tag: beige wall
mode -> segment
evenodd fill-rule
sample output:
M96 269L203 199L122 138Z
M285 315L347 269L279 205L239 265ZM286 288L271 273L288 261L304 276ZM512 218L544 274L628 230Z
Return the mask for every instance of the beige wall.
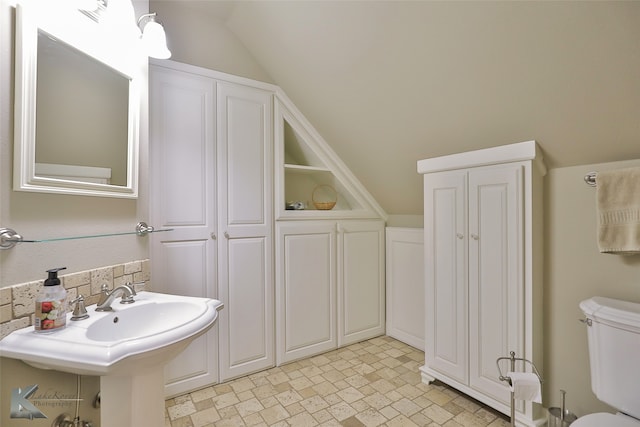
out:
M94 427L100 427L100 410L93 407L93 402L100 389L99 377L89 376L81 376L80 381L80 390L78 388L77 375L54 371L42 371L31 367L17 360L12 359L0 358L0 372L2 372L2 386L0 390L0 425L10 427L16 426L41 427L51 427L54 419L62 414L68 414L74 418L76 410L76 400L80 391L79 414L82 421L90 421ZM18 387L23 389L35 383L39 388L28 400L48 418L31 420L11 418L9 408L12 390Z
M12 190L13 136L15 13L14 0L0 0L0 226L14 229L26 239L36 239L133 231L136 223L148 219L148 102L147 85L142 83L140 137L140 169L139 198L135 200L16 192ZM148 239L133 235L50 243L21 244L10 250L0 251L0 286L3 290L2 304L5 309L12 293L8 288L13 285L42 280L46 277L45 269L66 265L65 275L149 258ZM265 81L270 80L240 44L225 29L194 28L202 35L204 42L191 48L177 31L171 32L171 13L160 18L166 23L170 41L179 47L173 52L185 52L183 56L177 55L174 59ZM38 393L49 391L68 396L75 395L77 375L38 370L16 361L2 358L0 362L0 424L4 425L14 421L9 421L9 397L12 389L38 383ZM94 426L99 426L99 412L91 408L90 404L99 387L97 378L83 376L83 401L80 412L82 420L92 420ZM43 410L50 419L31 421L34 426L51 425L51 418L63 412L72 413L76 410L74 405L47 407ZM148 0L134 0L137 17L148 10ZM200 62L194 61L193 56L206 58Z
M15 10L10 0L0 0L0 226L14 229L26 239L35 239L116 232L134 231L136 222L148 219L148 114L146 84L142 84L140 136L140 175L139 196L137 200L15 192L12 188L13 152L14 56ZM0 288L45 278L47 269L65 265L67 274L149 258L148 239L133 235L107 238L36 244L23 243L12 249L0 251ZM13 388L39 384L37 394L51 392L75 397L77 375L38 370L15 361L1 359L0 366L0 424L7 425L10 401L7 397ZM94 426L99 426L99 412L90 408L90 402L98 391L97 377L83 377L84 396L81 412L82 420L92 419ZM52 418L64 412L75 413L75 403L71 406L47 406L44 411L50 419L31 422L35 426L51 426ZM134 1L137 17L148 9L148 0Z
M544 354L544 398L545 406L560 406L560 389L567 390L567 407L579 415L602 410L612 410L597 400L591 391L586 329L578 320L584 317L578 306L582 300L595 296L602 296L626 300L640 303L640 255L623 256L598 253L596 234L596 189L585 184L582 177L589 172L635 166L640 166L640 159L631 161L568 167L550 170L545 179L545 221Z
M579 415L607 408L592 395L590 384L586 331L578 319L583 317L578 307L579 302L594 295L605 296L640 302L640 256L624 257L597 253L596 234L595 189L583 183L583 177L588 171L640 165L640 160L625 162L578 166L550 170L545 179L545 325L544 396L545 406L558 406L560 399L559 389L566 389L568 407ZM137 221L147 219L148 212L147 175L147 108L144 102L141 127L142 154L141 159L141 196L139 201L13 192L11 187L13 122L13 28L14 12L8 0L0 0L0 227L12 227L28 238L50 237L132 229ZM147 240L132 236L72 242L30 245L23 244L9 251L0 251L0 287L42 278L45 269L66 264L69 273L148 257ZM269 82L270 78L245 50L241 43L221 25L213 25L204 17L193 15L185 25L185 18L173 13L168 2L155 2L154 9L166 26L175 60ZM193 44L185 29L201 38L202 43ZM546 141L539 141L543 149Z
M55 195L12 191L13 154L14 44L15 9L9 0L0 0L0 227L12 228L26 239L39 239L116 232L134 231L137 221L148 220L147 172L148 168L148 116L146 84L142 84L140 136L140 197L136 200L80 196ZM72 273L97 267L148 258L148 239L132 236L35 244L23 243L12 249L0 251L0 288L45 278L45 269L61 266L67 266L65 273ZM148 9L147 0L134 1L137 16Z
M256 61L236 36L223 24L216 19L201 13L197 10L187 9L179 2L153 1L150 6L151 12L156 12L168 35L168 45L172 53L172 60L215 70L273 84L272 79ZM221 3L221 7L226 7Z
M13 150L14 54L15 0L0 0L0 227L12 228L26 239L37 239L133 231L137 221L148 221L148 97L146 84L142 84L140 135L140 180L138 200L17 192L12 190ZM67 274L107 265L148 258L148 240L134 235L64 242L30 244L24 243L12 249L0 251L0 288L44 278L46 269L65 265ZM170 47L175 54L172 59L264 81L271 81L240 42L223 26L212 25L210 21L196 13L186 17L172 12L171 6L157 1L153 7L166 27ZM136 18L150 9L148 0L134 0ZM195 44L191 42L193 36L203 42ZM190 31L175 30L180 25Z

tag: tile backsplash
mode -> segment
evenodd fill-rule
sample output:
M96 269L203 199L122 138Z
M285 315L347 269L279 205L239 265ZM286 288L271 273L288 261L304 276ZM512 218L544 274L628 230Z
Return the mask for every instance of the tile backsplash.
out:
M67 291L67 301L70 301L81 293L85 298L85 305L97 304L102 285L107 284L110 290L127 282L145 282L146 288L149 289L150 271L150 264L148 260L141 260L64 275L59 275L63 286ZM45 276L42 280L19 284L0 289L0 340L13 331L32 325L35 308L35 299L41 293Z

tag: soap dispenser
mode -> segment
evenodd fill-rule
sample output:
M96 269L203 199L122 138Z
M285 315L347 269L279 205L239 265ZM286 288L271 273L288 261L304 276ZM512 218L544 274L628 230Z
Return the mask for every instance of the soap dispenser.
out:
M59 271L66 269L66 267L61 267L47 270L48 277L44 282L43 292L36 298L35 307L35 317L34 328L36 332L49 332L64 328L66 325L66 291L62 285L57 275Z

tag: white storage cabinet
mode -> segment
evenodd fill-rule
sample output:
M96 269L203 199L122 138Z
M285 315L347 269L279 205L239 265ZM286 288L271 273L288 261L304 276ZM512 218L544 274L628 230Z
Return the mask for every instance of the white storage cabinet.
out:
M425 365L421 368L423 381L440 380L506 414L510 411L510 394L508 385L498 379L496 360L514 350L517 356L533 361L538 368L542 369L542 321L541 317L542 279L541 257L542 241L542 177L545 171L536 142L531 141L522 143L420 161L417 170L424 175L425 254ZM520 424L528 426L540 425L543 420L540 405L517 400L517 419Z
M273 153L273 91L270 86L170 61L151 65L150 76L151 85L150 98L151 222L158 227L175 229L175 231L153 234L151 247L153 287L159 291L187 295L214 297L225 303L214 329L196 341L167 367L166 395L171 396L273 366L275 362L274 341L273 234Z
M280 363L384 334L384 222L386 214L278 87L173 61L152 61L150 72L150 222L173 231L151 235L151 257L153 288L164 292L217 298L225 304L213 330L195 342L167 366L166 396L172 396L274 366ZM329 197L334 189L338 196L333 210L315 209L312 203L314 191L320 185ZM289 200L304 202L306 209L300 212L285 209ZM276 221L279 228L276 242L273 237ZM278 289L273 284L277 273Z

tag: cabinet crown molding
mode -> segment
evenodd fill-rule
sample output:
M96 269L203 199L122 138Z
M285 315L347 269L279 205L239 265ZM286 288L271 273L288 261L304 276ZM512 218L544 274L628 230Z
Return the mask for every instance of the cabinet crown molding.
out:
M417 164L417 169L418 173L423 174L457 169L484 166L508 162L523 161L533 160L539 169L542 176L546 175L546 167L544 163L541 150L535 140L523 142L454 154L421 160Z

